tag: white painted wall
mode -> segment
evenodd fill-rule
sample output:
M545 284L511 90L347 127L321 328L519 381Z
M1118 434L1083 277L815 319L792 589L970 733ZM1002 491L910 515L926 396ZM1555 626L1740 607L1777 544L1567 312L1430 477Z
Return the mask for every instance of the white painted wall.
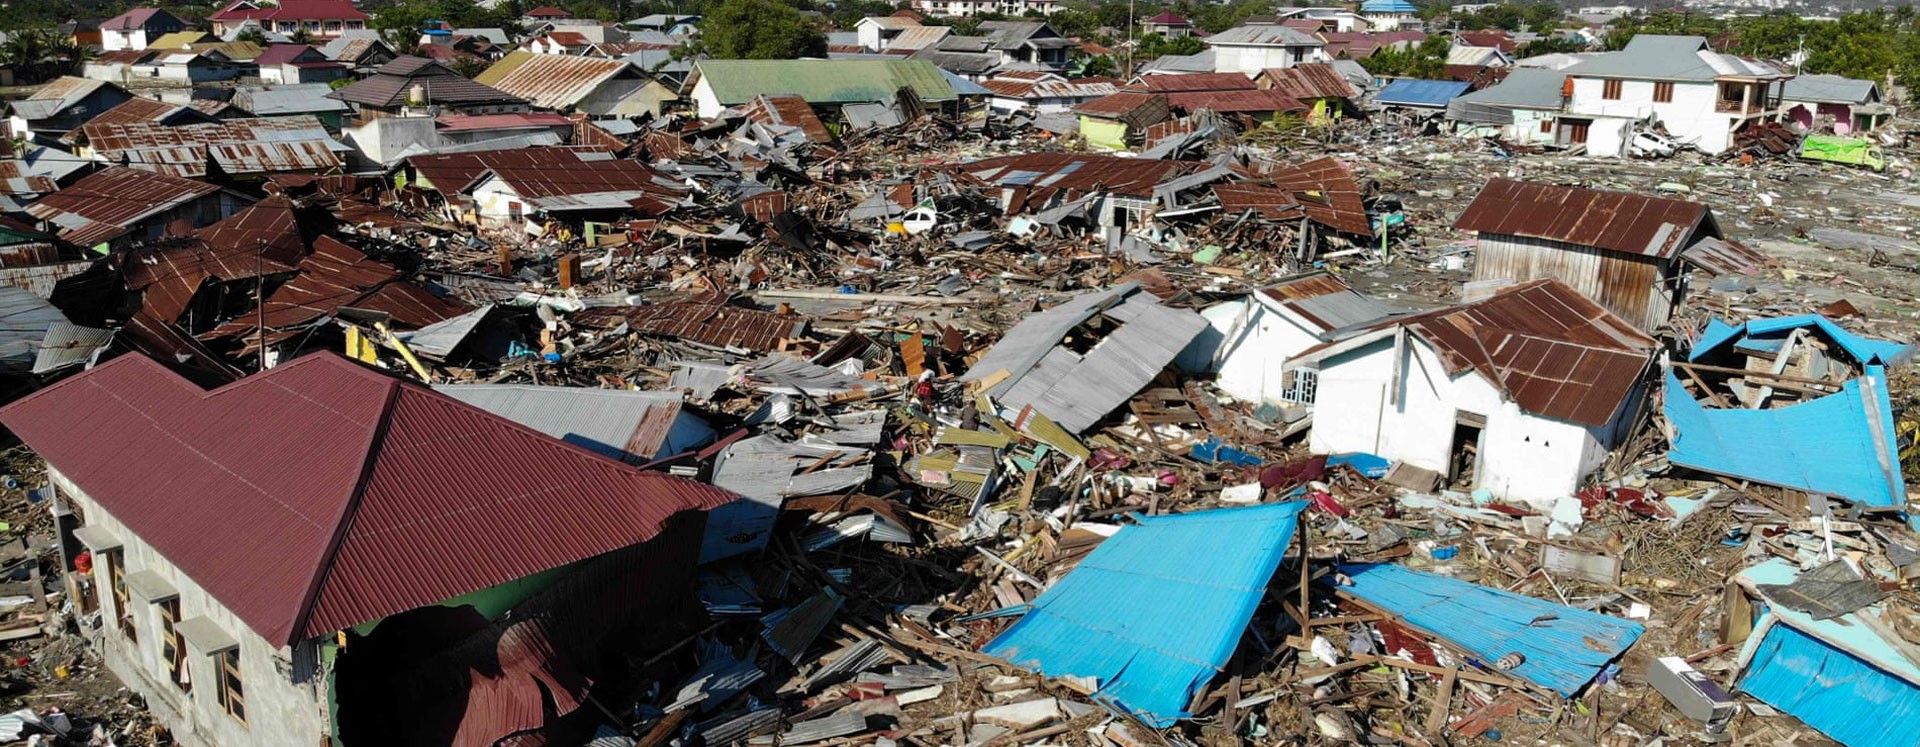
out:
M1195 361L1194 370L1207 370L1216 374L1216 386L1244 402L1284 404L1281 398L1287 383L1286 363L1292 356L1321 343L1303 322L1289 313L1249 296L1209 307L1200 313L1222 338L1217 351L1207 350L1216 361Z
M1276 46L1215 45L1215 72L1236 72L1251 76L1270 68L1289 68L1304 62L1319 62L1328 60L1324 47L1311 46L1280 47Z
M472 202L477 217L483 224L502 225L510 223L511 217L511 202L521 202L523 217L533 212L533 208L513 190L511 186L497 178L489 177L473 189Z
M1476 486L1486 488L1497 497L1518 500L1546 500L1572 494L1583 477L1602 464L1607 454L1599 432L1582 426L1527 414L1503 398L1490 382L1471 370L1450 378L1431 346L1410 335L1405 348L1404 385L1400 402L1390 400L1395 350L1390 337L1321 364L1310 445L1315 453L1366 452L1445 473L1458 410L1485 416Z
M1671 102L1653 102L1654 80L1621 80L1621 97L1617 100L1603 99L1604 79L1576 77L1567 110L1571 114L1634 120L1643 120L1651 116L1657 118L1675 138L1683 142L1691 142L1707 153L1719 153L1731 146L1730 128L1737 116L1714 111L1719 90L1716 83L1675 83ZM1618 147L1604 152L1590 140L1588 152L1598 155L1618 155Z
M144 27L130 30L102 30L102 48L106 51L135 50L145 50L149 45L150 41Z
M256 745L317 745L327 740L330 722L323 683L319 675L297 684L285 673L293 671L291 649L267 642L157 551L90 499L80 488L50 466L48 474L62 497L82 510L88 526L98 526L121 539L127 572L150 570L166 578L179 593L182 619L206 617L238 642L247 720L245 725L228 715L219 703L214 677L215 660L188 644L188 673L194 683L191 693L183 693L167 679L160 652L158 610L134 595L132 614L140 636L138 643L129 641L116 624L117 614L106 563L95 561L95 588L100 592L103 627L88 634L101 649L108 667L123 684L142 694L151 709L168 727L177 741L190 747L250 747Z
M695 85L692 95L698 116L705 118L717 117L724 108L719 101L708 80L703 76Z

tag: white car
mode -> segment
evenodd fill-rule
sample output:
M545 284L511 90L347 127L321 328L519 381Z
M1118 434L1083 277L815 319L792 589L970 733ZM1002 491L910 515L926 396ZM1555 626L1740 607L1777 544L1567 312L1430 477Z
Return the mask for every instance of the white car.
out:
M1629 143L1629 153L1636 157L1654 157L1663 158L1672 156L1677 152L1678 146L1669 139L1664 136L1648 132L1640 132L1633 135Z

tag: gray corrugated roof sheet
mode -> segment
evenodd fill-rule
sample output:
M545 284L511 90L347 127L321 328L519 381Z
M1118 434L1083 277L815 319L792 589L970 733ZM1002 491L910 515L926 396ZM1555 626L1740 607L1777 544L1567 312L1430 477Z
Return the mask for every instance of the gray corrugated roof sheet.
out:
M1873 81L1856 79L1835 75L1800 75L1785 81L1781 98L1786 101L1857 104L1873 103L1880 100L1877 86Z
M1323 41L1290 27L1276 24L1249 24L1232 28L1203 39L1210 45L1302 46L1326 46Z
M234 106L258 116L268 116L350 111L350 106L346 102L326 97L333 89L327 84L299 84L295 85L245 86L236 89L233 100Z
M1190 55L1164 55L1149 62L1141 68L1141 74L1160 73L1172 74L1187 73L1211 73L1215 71L1216 57L1215 50L1209 48L1198 53Z
M33 363L32 374L44 374L84 362L91 365L98 354L110 344L114 334L112 330L79 326L63 319L50 324Z
M1513 68L1501 83L1475 92L1471 92L1453 99L1454 103L1467 103L1491 106L1543 109L1559 109L1562 104L1565 73L1552 70L1525 68Z
M68 323L63 314L48 301L25 289L9 286L0 286L0 368L16 372L32 371L51 326Z
M1566 69L1567 74L1581 76L1707 81L1723 76L1761 77L1780 76L1785 74L1771 64L1714 52L1704 37L1642 34L1636 36L1619 52L1600 55Z
M619 460L646 461L658 457L666 440L667 428L647 428L651 418L677 419L682 396L671 392L609 390L555 386L464 384L435 384L435 391L560 439Z
M871 461L844 467L831 465L863 458L867 450L823 444L816 445L783 442L769 435L740 440L725 449L715 463L711 484L744 497L710 511L701 556L702 563L764 548L785 497L815 495L854 489L871 478Z
M962 377L969 381L982 380L1004 369L1010 376L988 391L1003 409L1017 411L1030 405L1071 432L1081 432L1139 392L1208 325L1204 318L1191 311L1163 306L1135 282L1111 289L1084 294L1029 317L1010 330ZM1119 325L1082 356L1061 345L1069 335L1098 314Z

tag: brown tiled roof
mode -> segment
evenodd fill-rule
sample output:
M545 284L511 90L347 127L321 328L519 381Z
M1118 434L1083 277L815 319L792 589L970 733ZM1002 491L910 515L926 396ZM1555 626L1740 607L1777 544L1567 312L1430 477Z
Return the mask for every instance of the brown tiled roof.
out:
M1627 193L1535 183L1497 178L1490 180L1453 225L1458 230L1529 237L1600 248L1622 253L1666 259L1676 256L1689 236L1702 227L1717 235L1709 208L1698 203Z

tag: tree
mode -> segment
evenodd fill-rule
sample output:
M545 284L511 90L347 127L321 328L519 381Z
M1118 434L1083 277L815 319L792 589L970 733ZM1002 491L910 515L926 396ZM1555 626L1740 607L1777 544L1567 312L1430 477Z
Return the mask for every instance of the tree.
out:
M1385 47L1358 61L1368 72L1380 77L1399 77L1436 80L1445 78L1445 67L1450 45L1445 37L1430 36L1415 46L1404 48L1396 46Z
M1149 60L1166 55L1193 55L1205 50L1206 46L1201 40L1193 37L1167 38L1157 34L1147 34L1137 40L1136 54L1140 59Z
M313 36L310 30L301 26L288 36L289 41L295 44L308 44L313 40Z
M370 1L362 7L373 14L369 26L378 31L399 49L412 49L417 43L428 21L441 21L458 28L500 28L511 34L519 32L518 15L505 3L490 9L466 0L391 0L383 4Z
M1109 55L1093 55L1086 58L1080 74L1087 77L1118 77L1120 73L1118 64Z
M709 56L718 59L791 59L806 56L822 57L826 54L826 36L808 23L793 6L774 0L726 0L702 20L699 44Z
M262 28L258 26L248 25L240 33L236 35L234 41L241 42L251 42L263 46L268 45L268 40Z
M64 75L78 74L85 61L91 57L91 49L74 42L70 37L61 35L51 28L16 30L0 48L0 64L14 69L21 80L38 81Z
M1558 37L1543 37L1519 46L1515 53L1515 58L1524 58L1550 54L1565 54L1578 53L1587 51L1587 43L1581 39L1573 36L1560 36Z

